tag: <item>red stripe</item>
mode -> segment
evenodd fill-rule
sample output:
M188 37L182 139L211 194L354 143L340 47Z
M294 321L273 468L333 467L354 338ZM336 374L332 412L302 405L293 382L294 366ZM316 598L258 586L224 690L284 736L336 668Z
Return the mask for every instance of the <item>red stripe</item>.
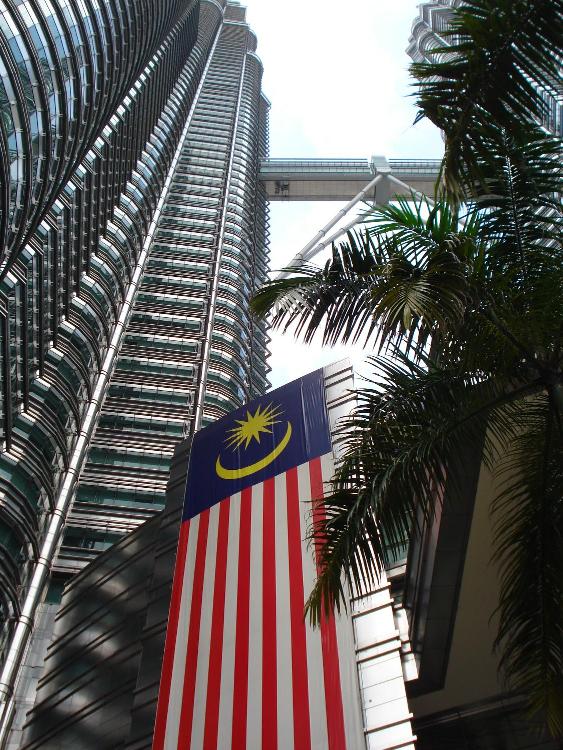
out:
M334 616L330 615L327 619L323 612L321 616L321 636L327 719L328 745L329 750L345 750L346 746L343 711L338 648ZM323 498L324 492L320 457L310 461L310 478L312 498L315 500ZM316 502L313 512L313 523L322 522L325 518L324 508ZM317 561L317 573L321 573L319 563L321 542L315 540L315 546Z
M306 625L303 613L305 600L302 563L302 543L300 523L301 511L299 497L297 468L291 468L286 474L288 544L290 599L290 618L292 657L292 677L294 732L294 747L303 750L311 750L310 716L306 640Z
M217 744L223 643L225 602L227 557L230 502L230 497L220 503L219 510L218 533L216 555L214 592L211 631L205 723L203 746L204 750L216 750Z
M182 705L179 732L178 736L184 750L188 750L191 746L191 738L198 652L201 615L202 594L203 588L209 520L209 508L199 515L199 525L194 573L186 658L182 696Z
M238 569L236 624L234 678L233 713L231 750L246 750L248 687L249 624L250 568L251 516L251 488L244 488L241 494Z
M263 508L263 588L262 669L262 750L277 750L277 666L276 643L276 567L275 544L275 483L273 477L264 481Z
M190 527L190 521L181 523L176 559L167 628L162 670L153 740L153 750L162 750L164 744L170 692L180 608Z

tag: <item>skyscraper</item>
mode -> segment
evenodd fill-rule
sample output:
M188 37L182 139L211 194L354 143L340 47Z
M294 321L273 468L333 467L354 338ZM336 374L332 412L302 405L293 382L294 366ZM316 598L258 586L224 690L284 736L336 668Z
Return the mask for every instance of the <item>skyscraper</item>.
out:
M2 154L0 209L0 435L0 698L5 706L52 566L58 573L74 572L94 555L161 508L174 443L197 427L266 388L266 330L249 319L248 298L266 276L267 201L258 179L259 160L267 153L267 102L261 94L261 65L243 7L225 0L67 0L0 4L0 147Z
M257 178L260 157L265 156L267 147L267 103L260 95L261 64L254 53L256 41L244 22L244 9L229 4L223 26L212 48L199 90L185 124L177 160L169 171L164 201L132 311L68 521L56 569L75 571L95 554L162 508L175 443L198 427L266 389L266 335L264 326L249 316L248 301L254 289L266 278L266 195Z

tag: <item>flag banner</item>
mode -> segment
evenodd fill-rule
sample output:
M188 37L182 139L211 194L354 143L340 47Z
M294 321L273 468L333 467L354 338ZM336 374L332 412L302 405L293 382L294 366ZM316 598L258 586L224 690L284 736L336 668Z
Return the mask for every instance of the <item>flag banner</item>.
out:
M252 401L196 434L192 448L188 475L183 520L187 520L226 497L331 450L331 441L324 392L323 370L319 370L279 388L263 397Z
M318 571L318 549L306 542L312 515L323 511L309 501L321 498L334 469L322 369L253 401L196 434L192 448L174 577L153 744L153 749L215 750L266 750L340 750L365 748L352 626L349 616L324 618L316 630L304 618L304 605Z

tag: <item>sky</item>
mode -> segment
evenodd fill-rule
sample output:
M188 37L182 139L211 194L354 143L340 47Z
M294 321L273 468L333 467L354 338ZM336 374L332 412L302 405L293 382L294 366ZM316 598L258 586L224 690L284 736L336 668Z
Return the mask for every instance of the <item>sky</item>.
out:
M369 158L376 153L391 158L440 158L443 143L437 129L427 121L413 125L416 112L408 70L410 59L405 52L413 19L419 14L416 0L287 0L280 4L269 0L241 0L247 8L247 19L258 38L258 53L264 65L263 90L270 101L270 157L292 157ZM271 269L283 267L336 213L345 204L330 202L274 203L270 205ZM275 387L330 362L350 356L359 373L365 352L349 347L323 348L320 344L304 345L290 335L272 331L270 383ZM343 222L348 222L354 217L351 213Z

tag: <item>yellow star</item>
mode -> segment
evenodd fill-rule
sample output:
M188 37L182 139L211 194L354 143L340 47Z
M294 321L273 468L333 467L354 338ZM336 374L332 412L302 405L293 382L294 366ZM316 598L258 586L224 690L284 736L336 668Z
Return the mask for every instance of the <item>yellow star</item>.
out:
M235 420L239 426L228 430L227 445L232 446L234 451L244 443L244 448L247 449L252 439L254 439L260 444L260 437L262 433L272 433L271 426L280 422L275 418L280 416L281 412L278 407L274 407L272 403L263 409L259 404L254 415L247 411L245 420Z

